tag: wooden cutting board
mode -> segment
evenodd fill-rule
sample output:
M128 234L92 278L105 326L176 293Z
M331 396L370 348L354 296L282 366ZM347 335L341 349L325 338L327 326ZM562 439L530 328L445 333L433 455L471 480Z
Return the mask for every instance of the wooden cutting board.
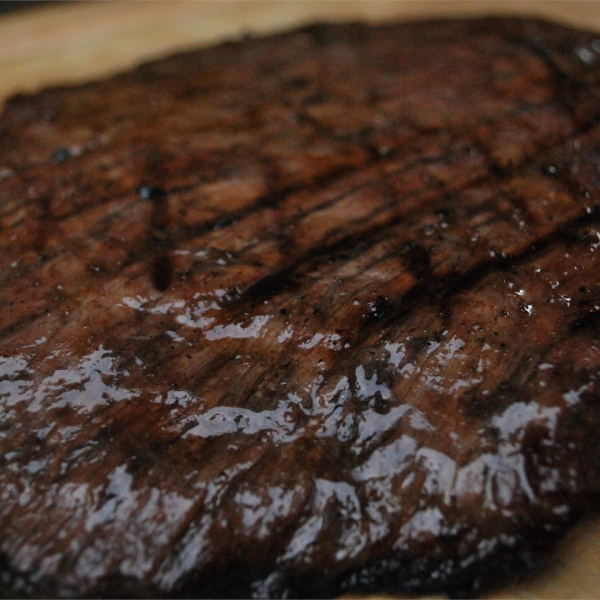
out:
M78 83L106 76L144 61L199 45L239 36L245 33L269 33L317 20L364 20L381 21L393 19L487 15L532 15L545 17L570 25L598 31L600 36L600 1L473 1L469 2L443 1L321 1L283 2L261 1L181 2L172 0L160 2L118 2L53 4L0 17L0 105L10 96L19 92L30 92L52 85ZM594 516L581 523L556 550L549 565L541 572L494 594L492 598L600 598L600 517Z

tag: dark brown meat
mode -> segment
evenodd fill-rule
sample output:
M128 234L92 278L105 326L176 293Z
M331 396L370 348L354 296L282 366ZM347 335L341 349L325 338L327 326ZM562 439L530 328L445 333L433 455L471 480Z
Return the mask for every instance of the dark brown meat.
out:
M531 562L586 506L591 494L600 491L600 171L600 41L588 34L534 21L492 20L373 26L319 26L264 39L249 39L163 60L99 83L12 99L0 121L0 592L13 595L99 596L326 596L348 591L471 589Z

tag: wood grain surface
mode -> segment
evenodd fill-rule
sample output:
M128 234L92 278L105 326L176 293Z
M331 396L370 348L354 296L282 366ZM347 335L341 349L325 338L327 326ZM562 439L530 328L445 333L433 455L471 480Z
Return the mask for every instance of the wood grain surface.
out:
M0 17L0 105L12 94L32 92L48 86L78 83L104 77L142 62L194 47L250 33L269 33L319 20L363 20L378 21L432 17L436 18L483 15L532 15L599 32L600 38L600 1L473 1L469 2L441 1L328 1L277 2L251 1L192 2L188 1L112 2L54 4ZM600 518L592 516L575 528L557 548L546 568L517 585L511 585L489 597L496 598L600 598Z

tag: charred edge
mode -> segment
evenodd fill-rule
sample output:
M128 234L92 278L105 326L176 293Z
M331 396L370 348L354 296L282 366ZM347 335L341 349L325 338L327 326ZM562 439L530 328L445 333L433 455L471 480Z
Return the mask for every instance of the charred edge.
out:
M317 46L324 46L329 44L332 33L332 28L330 25L323 23L316 23L304 27L297 30L297 35L309 35Z
M152 204L148 237L148 252L154 255L151 264L151 277L154 288L158 291L163 292L169 288L173 278L173 264L170 253L173 243L168 227L169 223L168 212L168 200L166 191L162 187L147 186L143 185L138 190L138 194L142 199L149 200Z
M516 534L518 551L513 543L501 543L491 555L477 557L466 569L448 568L448 562L440 562L435 559L425 564L422 556L413 554L399 558L377 558L362 566L344 573L338 579L338 594L365 595L375 592L382 595L388 593L392 595L444 594L451 598L478 598L509 582L517 582L523 575L540 569L548 560L552 544L562 538L566 530L574 521L573 517L567 517L552 529L544 531L537 525L521 526ZM455 543L451 535L446 539L441 535L437 540L438 546ZM447 555L442 549L441 556Z

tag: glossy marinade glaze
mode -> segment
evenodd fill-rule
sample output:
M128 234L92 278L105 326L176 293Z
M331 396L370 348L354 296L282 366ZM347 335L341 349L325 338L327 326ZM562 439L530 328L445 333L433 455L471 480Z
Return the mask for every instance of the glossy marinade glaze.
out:
M600 486L599 408L600 332L600 38L538 21L488 20L417 23L387 26L323 25L262 39L246 39L152 63L105 81L12 99L0 120L0 588L10 596L327 596L349 591L469 590L530 563L587 505Z

